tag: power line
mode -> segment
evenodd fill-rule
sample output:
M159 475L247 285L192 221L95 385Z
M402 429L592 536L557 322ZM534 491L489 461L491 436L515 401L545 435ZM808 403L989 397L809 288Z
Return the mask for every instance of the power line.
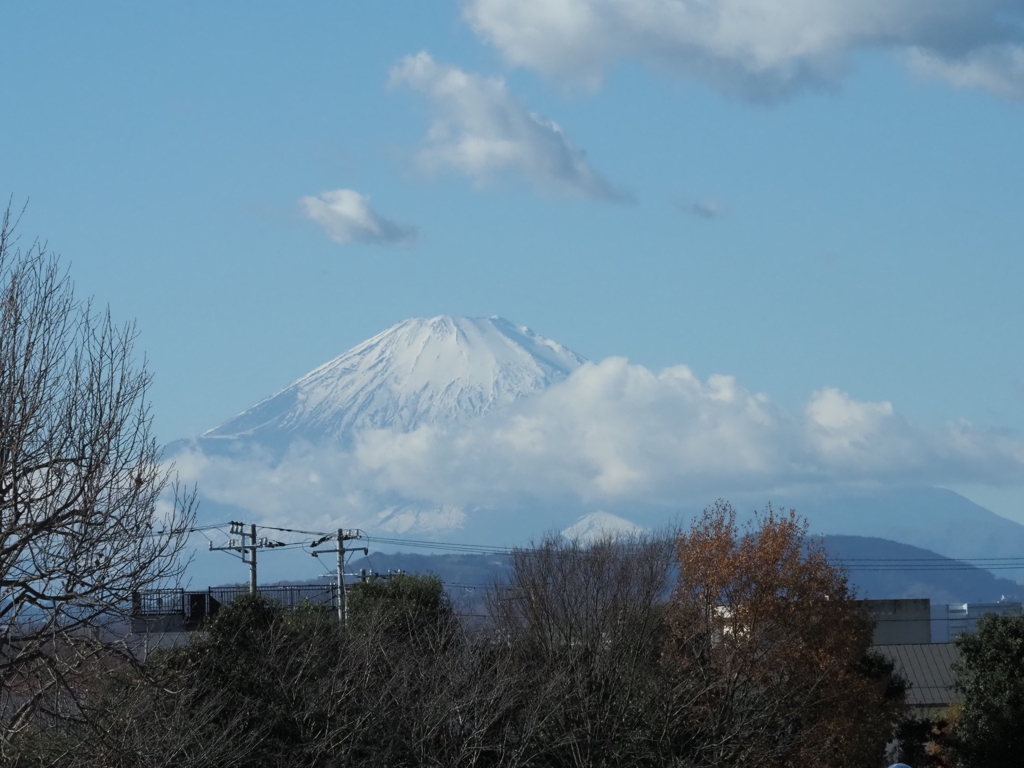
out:
M1024 570L1024 557L980 557L962 558L939 557L906 558L828 558L835 564L857 572L948 571L967 571L978 570L997 571ZM378 546L399 547L430 550L461 554L508 556L515 554L530 554L544 551L537 548L437 541L362 534L359 538ZM334 535L326 532L261 525L259 529L301 534L321 537L325 540ZM275 547L285 549L309 548L319 543L307 540L295 542L274 542ZM217 524L192 528L190 532L203 532L225 527L229 524Z
M491 545L468 544L460 543L384 537L367 535L366 540L388 545L401 545L419 548L434 549L477 554L510 554L514 551L532 551L528 548L514 548Z
M289 532L317 536L329 535L319 531L310 531L295 529L262 525L258 525L257 528L261 530L271 530L283 532Z
M958 557L939 557L925 558L830 558L831 561L851 566L851 569L862 570L870 569L889 570L895 568L929 569L1013 569L1024 568L1024 557L956 558ZM542 551L535 548L521 547L503 547L492 545L468 544L387 537L367 536L368 541L391 545L402 545L420 548L472 553L509 555L515 553L526 553Z

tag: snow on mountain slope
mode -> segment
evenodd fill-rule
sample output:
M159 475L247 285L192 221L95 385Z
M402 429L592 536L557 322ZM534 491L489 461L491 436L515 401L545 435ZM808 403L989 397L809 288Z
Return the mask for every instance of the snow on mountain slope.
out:
M586 360L565 347L501 318L457 318L442 316L428 319L416 318L399 323L300 378L291 385L202 436L206 439L250 436L278 442L296 437L312 440L333 439L346 443L359 429L389 427L410 430L424 423L466 419L500 408L565 378Z

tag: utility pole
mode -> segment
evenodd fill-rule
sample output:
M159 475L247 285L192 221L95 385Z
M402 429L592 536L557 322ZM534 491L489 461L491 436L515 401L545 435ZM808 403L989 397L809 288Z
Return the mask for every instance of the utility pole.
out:
M251 523L250 528L250 536L251 544L249 565L250 563L250 595L256 595L257 591L257 546L256 525Z
M347 625L348 615L347 588L344 571L345 565L345 552L363 551L364 555L368 553L368 548L346 548L345 541L361 538L363 534L357 529L342 529L338 528L336 536L337 550L322 550L322 554L337 553L337 579L338 601L338 619L343 625ZM319 553L313 553L315 557Z
M257 594L257 549L262 548L272 548L286 546L285 542L272 541L265 538L261 541L257 537L257 528L256 524L250 524L247 531L244 522L230 521L230 536L240 536L239 540L231 537L227 546L219 547L214 547L211 542L209 549L213 551L232 551L240 553L242 561L249 565L249 592L252 596Z
M345 551L343 530L339 528L337 532L337 574L339 601L339 619L343 624L347 625L348 613L347 592L344 574L345 563L344 558Z

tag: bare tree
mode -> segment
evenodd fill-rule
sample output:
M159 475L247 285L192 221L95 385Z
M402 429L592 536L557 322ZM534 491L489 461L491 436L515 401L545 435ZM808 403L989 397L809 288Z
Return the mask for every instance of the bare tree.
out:
M76 672L110 647L110 630L124 621L135 591L159 585L180 575L180 555L193 519L194 495L179 492L152 436L147 390L152 378L134 352L135 325L116 326L108 312L95 312L88 301L78 300L65 268L38 243L20 250L14 231L17 225L8 208L0 224L0 755L12 734L25 726L34 713L74 714L82 691L75 681Z
M552 537L531 548L512 551L510 585L492 591L490 609L495 621L495 642L512 650L512 660L497 671L514 679L505 683L504 690L511 693L503 765L625 766L670 764L661 753L662 718L673 681L661 674L660 657L665 628L665 604L672 587L673 538L636 535L585 543Z

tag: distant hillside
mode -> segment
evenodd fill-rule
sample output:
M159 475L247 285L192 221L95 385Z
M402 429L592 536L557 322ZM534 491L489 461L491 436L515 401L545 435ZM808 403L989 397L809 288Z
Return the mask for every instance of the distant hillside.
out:
M826 536L823 540L831 561L846 566L858 597L872 599L927 598L936 604L963 602L994 602L1003 597L1024 598L1024 585L1005 578L998 578L988 571L959 563L930 551L886 539L855 536ZM441 577L462 609L472 612L480 608L486 587L507 578L507 558L499 555L449 554L428 555L400 553L372 553L369 558L361 558L350 564L350 573L364 569L378 573L401 570L421 574L433 573ZM923 561L924 569L918 570L915 561ZM887 570L895 565L892 561L899 561L897 570ZM878 563L862 562L872 560L889 562Z
M1024 586L1007 578L999 578L986 570L964 565L928 550L881 538L837 535L824 537L824 543L832 561L847 567L851 582L856 586L859 597L871 599L926 598L937 604L961 602L994 602L1005 596L1019 599L1024 596ZM896 559L901 570L887 570L897 565ZM891 562L855 562L867 560ZM914 561L923 561L919 567ZM1015 570L1009 574L1020 575ZM948 569L955 564L956 570Z
M868 490L820 490L790 499L783 498L773 499L779 508L793 508L809 520L813 531L833 536L879 537L891 541L904 542L943 556L957 558L1018 557L1024 555L1024 526L997 514L948 489L923 487L905 487Z

